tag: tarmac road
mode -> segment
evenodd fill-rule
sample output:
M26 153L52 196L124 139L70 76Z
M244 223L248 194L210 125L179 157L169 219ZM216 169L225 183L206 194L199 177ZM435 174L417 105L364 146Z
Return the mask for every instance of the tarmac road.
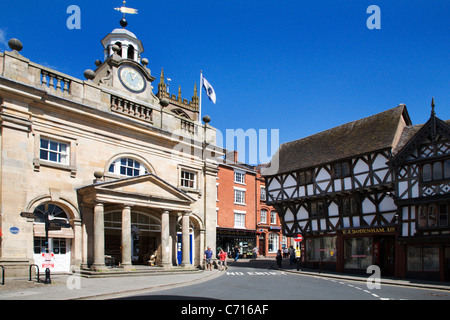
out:
M275 266L271 262L249 261L230 262L228 270L222 276L209 281L173 289L161 290L122 297L122 299L143 300L206 300L210 299L240 301L295 300L418 300L450 300L450 286L437 287L412 285L408 282L394 281L386 281L380 284L380 289L367 285L367 277L335 277L324 274L298 272L294 269L271 269Z

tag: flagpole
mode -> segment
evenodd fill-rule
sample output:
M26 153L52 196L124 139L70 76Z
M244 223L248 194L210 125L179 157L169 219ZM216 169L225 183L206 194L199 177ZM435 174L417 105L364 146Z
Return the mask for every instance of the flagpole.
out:
M203 80L202 71L201 69L200 76L200 86L199 91L200 89L199 98L199 119L198 119L201 124L202 118L202 100L203 84Z

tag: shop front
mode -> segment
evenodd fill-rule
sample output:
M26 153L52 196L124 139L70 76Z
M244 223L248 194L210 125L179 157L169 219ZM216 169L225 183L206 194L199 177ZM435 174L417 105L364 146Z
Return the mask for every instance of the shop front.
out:
M395 264L396 260L396 245L397 231L396 227L371 227L369 228L362 228L342 229L335 234L320 236L307 236L301 244L302 258L302 265L308 268L346 273L357 273L366 274L368 266L375 265L380 267L382 275L388 276L392 276L396 274Z
M256 230L244 230L221 228L217 228L217 243L216 245L218 249L221 248L228 253L231 258L235 256L234 252L235 248L239 248L239 258L248 258L252 256L252 251L256 244Z
M393 227L379 227L348 229L342 229L338 239L342 254L338 256L338 271L360 273L366 273L367 268L372 265L380 266L381 274L385 276L395 276L396 248L397 228Z
M400 245L401 251L400 256L400 260L402 267L401 277L420 279L435 281L450 281L450 241L448 236L439 235L434 237L417 237L417 239L400 239Z

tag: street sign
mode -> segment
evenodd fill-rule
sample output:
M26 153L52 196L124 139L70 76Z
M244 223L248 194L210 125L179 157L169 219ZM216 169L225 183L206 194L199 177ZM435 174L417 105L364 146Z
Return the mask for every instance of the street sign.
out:
M21 212L20 216L24 218L34 218L32 219L36 218L36 214L32 212Z
M54 268L54 260L53 262L54 254L52 253L42 253L42 258L43 256L44 260L42 264L42 268Z
M63 220L52 220L48 222L48 230L51 231L58 231L62 229L60 228L70 228L70 224Z
M301 234L298 234L295 238L294 236L294 241L297 242L302 242L303 238Z

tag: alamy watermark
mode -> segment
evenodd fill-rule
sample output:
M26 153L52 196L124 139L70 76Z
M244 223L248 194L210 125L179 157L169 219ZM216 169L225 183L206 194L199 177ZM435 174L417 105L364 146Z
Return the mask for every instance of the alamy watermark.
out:
M381 270L379 266L375 265L370 265L367 269L367 274L371 274L368 278L366 282L367 286L367 288L371 290L374 289L381 289Z
M172 149L172 156L174 159L179 157L203 159L207 162L229 163L235 161L234 156L235 150L242 162L253 165L264 164L268 165L270 162L270 170L274 172L278 171L278 159L276 151L278 150L280 144L279 139L279 129L248 129L244 131L243 129L225 129L225 136L221 130L215 130L215 138L209 135L210 127L206 133L207 137L203 137L203 141L191 138L184 130L175 130L172 134L172 140L178 142ZM198 130L204 130L204 127L198 127Z
M368 18L366 22L366 24L367 28L371 30L376 29L381 29L381 10L379 6L375 5L371 5L367 8L366 12L367 14L371 14Z
M71 30L75 29L80 30L81 28L81 10L79 6L75 5L71 5L67 8L66 13L71 15L67 19L66 25L69 30Z
M71 266L71 269L72 275L69 276L66 281L66 287L70 290L80 290L81 288L81 270L79 267L75 266Z

